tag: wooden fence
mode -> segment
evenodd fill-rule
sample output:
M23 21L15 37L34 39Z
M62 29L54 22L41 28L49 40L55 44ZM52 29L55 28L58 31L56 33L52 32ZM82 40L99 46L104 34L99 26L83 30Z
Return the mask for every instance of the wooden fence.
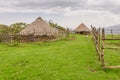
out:
M53 36L41 36L27 35L0 35L0 42L6 43L17 42L22 42L20 43L25 42L34 42L45 41L49 41L56 38Z
M120 44L120 34L118 38L114 38L113 35L114 34L111 34L112 38L106 38L106 36L104 28L100 29L102 28L96 29L95 27L91 26L92 30L93 41L94 41L95 46L98 57L98 60L101 61L101 64L103 68L120 68L120 66L106 66L104 58L106 57L104 57L105 51L105 49L110 49L114 50L112 49L119 50L120 50L120 48L114 48L110 47L106 47L106 45L105 41L109 41L109 40L113 41L118 40L118 43L116 44ZM111 44L113 44L112 42ZM118 46L120 47L120 45Z
M66 31L58 31L60 32L53 34L55 35L45 36L47 35L42 35L39 33L41 35L10 35L0 34L0 42L6 43L17 42L22 42L20 43L25 42L37 42L46 41L50 41L54 39L54 40L63 38L67 37L68 39L69 35L69 30L67 27Z

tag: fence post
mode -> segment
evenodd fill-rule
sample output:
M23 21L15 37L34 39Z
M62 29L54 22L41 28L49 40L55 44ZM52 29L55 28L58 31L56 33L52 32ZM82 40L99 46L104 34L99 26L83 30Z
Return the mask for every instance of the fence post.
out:
M99 29L95 29L96 31L95 30L96 35L95 33L96 37L96 49L99 57L98 60L100 61L101 60L101 56L100 47L100 27Z
M69 28L67 28L66 33L66 37L69 38Z
M96 28L91 26L92 30L93 39L95 40L93 40L94 42L97 54L99 57L98 59L100 62L101 58L100 45L100 29L96 29Z
M102 63L102 67L106 66L105 65L104 60L104 44L105 34L104 27L102 30L102 48L101 52L102 50L101 55Z
M100 50L100 32L101 28L99 28L98 31L98 36L99 48L99 52Z
M111 35L113 39L113 32L111 28Z

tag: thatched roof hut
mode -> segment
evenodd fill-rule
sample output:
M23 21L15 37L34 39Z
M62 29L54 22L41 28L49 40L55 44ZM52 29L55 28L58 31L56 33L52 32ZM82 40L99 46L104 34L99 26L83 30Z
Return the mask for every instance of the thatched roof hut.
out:
M54 36L55 34L56 33L54 29L47 24L40 16L39 18L38 18L33 22L30 24L24 29L19 33L17 34L22 35L33 35L46 36Z
M85 35L90 34L90 29L83 23L82 23L75 29L75 33L77 33Z

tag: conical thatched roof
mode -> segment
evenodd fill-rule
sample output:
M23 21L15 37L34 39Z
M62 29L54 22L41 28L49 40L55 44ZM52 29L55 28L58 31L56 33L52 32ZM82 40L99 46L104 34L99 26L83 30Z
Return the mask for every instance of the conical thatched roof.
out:
M75 32L82 32L82 31L86 32L90 32L89 28L83 23L81 23L75 30Z
M40 17L38 18L24 29L19 33L17 34L22 35L42 35L40 36L44 35L49 36L55 35L55 32L52 27L51 27Z

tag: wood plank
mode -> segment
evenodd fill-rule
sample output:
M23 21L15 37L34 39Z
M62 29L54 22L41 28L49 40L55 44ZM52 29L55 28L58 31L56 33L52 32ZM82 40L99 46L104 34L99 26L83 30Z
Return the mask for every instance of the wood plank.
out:
M116 68L120 68L120 66L105 66L102 68L107 68L111 69Z
M120 40L120 38L103 38L103 40Z
M111 49L120 50L120 48L101 48L104 49Z

